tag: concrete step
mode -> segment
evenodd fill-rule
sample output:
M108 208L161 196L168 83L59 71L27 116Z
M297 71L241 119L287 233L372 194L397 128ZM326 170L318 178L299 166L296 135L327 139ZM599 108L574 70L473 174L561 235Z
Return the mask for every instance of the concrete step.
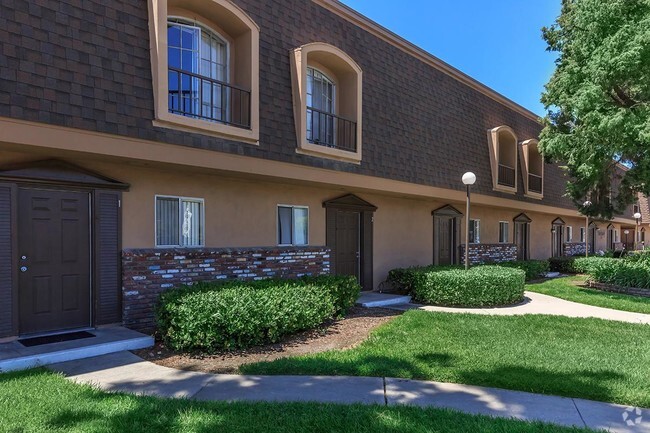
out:
M372 308L389 307L394 305L409 304L411 300L411 296L372 292L363 292L357 300L357 305L367 308Z
M58 363L94 357L117 352L142 349L153 346L154 342L153 337L121 327L114 327L88 331L96 337L30 347L25 347L16 341L0 344L0 373L4 372L28 369Z

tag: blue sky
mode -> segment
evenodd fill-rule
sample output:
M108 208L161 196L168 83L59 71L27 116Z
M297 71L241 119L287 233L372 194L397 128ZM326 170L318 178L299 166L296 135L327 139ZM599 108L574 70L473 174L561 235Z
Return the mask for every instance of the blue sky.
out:
M552 24L560 12L561 0L402 0L343 0L344 3L467 74L534 112L543 116L544 110L539 100L544 85L550 77L554 69L555 54L546 52L546 44L541 38L541 28Z

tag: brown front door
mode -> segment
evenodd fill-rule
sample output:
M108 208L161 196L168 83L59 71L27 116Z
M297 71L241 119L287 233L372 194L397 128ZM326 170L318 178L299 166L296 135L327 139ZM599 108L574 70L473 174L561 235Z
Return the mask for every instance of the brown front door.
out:
M454 236L455 230L454 226L455 222L455 218L449 217L440 217L437 224L438 230L437 236L439 240L438 243L438 265L444 266L454 264Z
M517 248L517 260L528 260L529 254L529 248L528 244L529 236L529 223L523 222L515 222L515 241Z
M89 193L52 190L26 189L21 188L18 195L19 299L19 334L43 333L91 326L90 308L90 238Z
M336 227L335 234L336 238L335 265L337 274L342 275L351 275L357 277L360 281L360 276L359 272L360 266L360 228L361 216L360 212L338 210L336 213Z

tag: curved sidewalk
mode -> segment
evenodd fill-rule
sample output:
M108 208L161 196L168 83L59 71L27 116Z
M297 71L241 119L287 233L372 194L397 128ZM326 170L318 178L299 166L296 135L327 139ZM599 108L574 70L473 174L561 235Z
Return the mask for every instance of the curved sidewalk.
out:
M565 300L551 296L532 292L525 292L526 301L514 306L494 308L454 308L405 304L388 308L403 310L416 308L428 311L459 313L468 313L486 315L518 315L533 314L554 315L581 318L596 318L633 323L650 324L650 315L646 314L623 311L583 304Z
M616 433L650 433L650 409L640 409L640 416L635 409L613 404L466 385L387 378L357 377L271 376L217 375L177 370L149 363L128 351L98 357L52 365L51 369L62 373L75 382L91 384L106 390L170 398L182 398L217 401L262 401L285 402L293 401L347 404L411 405L454 409L468 413L548 422L561 425L606 429Z

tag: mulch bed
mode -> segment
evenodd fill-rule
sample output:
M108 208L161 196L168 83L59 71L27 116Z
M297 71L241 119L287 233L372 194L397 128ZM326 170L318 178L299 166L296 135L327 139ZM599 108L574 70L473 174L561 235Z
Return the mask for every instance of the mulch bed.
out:
M352 348L367 339L371 331L381 325L402 314L402 312L393 310L376 308L370 309L357 307L353 307L344 319L328 322L318 329L307 331L288 337L280 342L264 346L256 347L245 350L225 351L209 355L192 355L180 354L164 346L161 342L157 342L153 348L134 351L135 354L148 361L164 366L177 369L212 373L233 374L239 373L239 367L244 364L266 361L271 361L279 358Z

